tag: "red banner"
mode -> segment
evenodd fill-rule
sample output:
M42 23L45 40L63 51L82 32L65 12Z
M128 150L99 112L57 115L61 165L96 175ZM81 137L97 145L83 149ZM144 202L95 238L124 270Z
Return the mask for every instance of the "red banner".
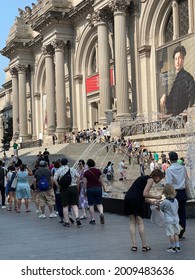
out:
M86 92L87 94L92 92L100 90L99 89L99 74L97 74L95 75L90 77L86 79ZM112 86L114 82L113 73L113 69L110 69L110 85Z

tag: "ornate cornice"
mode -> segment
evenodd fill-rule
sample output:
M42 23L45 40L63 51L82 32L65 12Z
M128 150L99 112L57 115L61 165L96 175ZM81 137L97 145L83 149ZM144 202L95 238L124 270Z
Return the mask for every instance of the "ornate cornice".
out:
M67 13L66 16L66 20L70 22L71 23L75 22L75 21L80 19L86 17L88 13L92 13L93 11L93 5L95 1L93 0L84 0L81 2Z
M1 50L1 53L2 55L8 57L9 59L11 55L19 50L23 49L27 50L25 49L28 49L29 45L28 47L28 43L20 42L15 42L14 41L10 42L7 46L6 44L6 47Z

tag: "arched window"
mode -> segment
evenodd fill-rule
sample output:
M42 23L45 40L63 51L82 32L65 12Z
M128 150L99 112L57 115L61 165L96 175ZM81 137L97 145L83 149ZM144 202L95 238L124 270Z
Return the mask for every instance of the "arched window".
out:
M91 64L92 73L96 73L97 72L97 68L96 55L96 48L94 48L94 51L92 59L92 66Z
M188 34L189 25L189 21L188 4L188 0L178 0L178 15L179 33L179 37L181 37L187 34ZM165 43L172 41L173 37L173 15L172 10L167 21L167 23L165 29Z
M169 17L167 23L165 30L165 43L170 42L168 41L172 41L173 37L173 13L171 12Z
M189 22L188 5L188 0L180 0L178 1L179 9L179 35L180 37L186 35L188 32L189 26Z

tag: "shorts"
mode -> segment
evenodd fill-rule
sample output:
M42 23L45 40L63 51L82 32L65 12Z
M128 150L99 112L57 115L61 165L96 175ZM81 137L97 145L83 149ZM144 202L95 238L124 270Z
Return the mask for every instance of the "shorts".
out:
M165 225L166 235L168 236L176 234L179 235L181 229L179 224L180 223L176 224L165 223Z
M65 207L71 205L78 205L78 198L79 196L77 186L71 186L69 187L64 189L60 189L60 194L62 202L63 207Z
M51 189L47 191L37 192L36 201L39 205L41 208L41 206L45 206L47 204L49 206L54 206L55 204L55 197L53 189Z
M100 187L90 187L92 188L87 188L87 189L88 205L90 206L97 205L101 205L102 203L102 188Z

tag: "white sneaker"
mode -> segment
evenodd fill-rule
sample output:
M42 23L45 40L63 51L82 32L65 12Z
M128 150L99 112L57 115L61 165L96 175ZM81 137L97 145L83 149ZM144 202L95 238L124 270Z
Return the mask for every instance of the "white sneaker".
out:
M40 216L39 214L39 218L43 218L41 219L46 218L46 215L45 214L41 214Z
M51 213L49 216L49 218L56 218L58 216L54 213Z
M36 213L37 214L39 214L39 210L37 208Z
M6 209L6 206L2 206L2 209Z

